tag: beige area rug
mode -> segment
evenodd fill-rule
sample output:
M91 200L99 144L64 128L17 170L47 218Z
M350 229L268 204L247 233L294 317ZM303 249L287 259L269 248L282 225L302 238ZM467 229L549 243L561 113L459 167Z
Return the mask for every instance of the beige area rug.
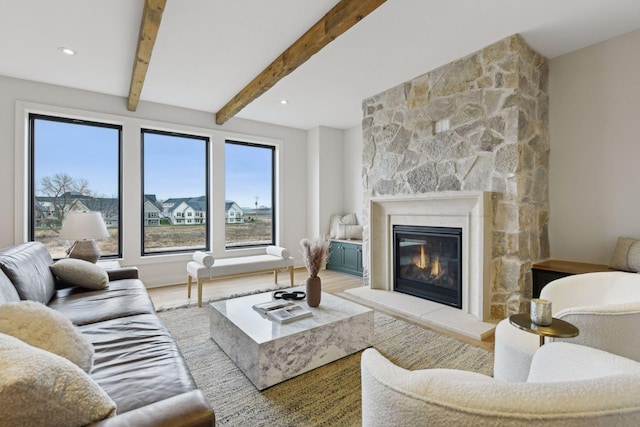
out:
M209 303L237 297L261 293L290 288L292 286L284 284L246 283L233 283L233 290L226 286L216 287L217 283L206 283L203 298L203 306L209 305ZM178 299L172 298L171 302L158 301L156 296L151 291L150 295L154 303L156 312L180 308L197 307L197 286L195 283L192 287L192 298L186 298L187 290L184 284L184 299Z
M176 339L195 380L216 413L216 426L361 426L360 353L352 355L259 392L209 336L208 306L163 311L159 314ZM470 345L406 322L375 312L375 334L373 346L398 365L408 369L445 368L468 370L490 375L493 367L493 354Z

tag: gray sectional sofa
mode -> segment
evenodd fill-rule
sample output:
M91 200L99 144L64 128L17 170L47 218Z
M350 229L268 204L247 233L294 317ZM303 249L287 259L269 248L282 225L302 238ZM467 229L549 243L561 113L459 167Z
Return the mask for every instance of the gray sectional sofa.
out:
M29 242L0 250L0 305L21 300L31 300L43 303L66 316L91 343L94 349L93 369L88 374L117 405L116 415L97 422L95 426L213 426L215 422L213 411L194 382L183 357L169 331L155 313L153 304L142 281L138 279L136 268L109 269L109 283L106 289L93 290L61 283L49 268L54 262L45 246L37 242Z

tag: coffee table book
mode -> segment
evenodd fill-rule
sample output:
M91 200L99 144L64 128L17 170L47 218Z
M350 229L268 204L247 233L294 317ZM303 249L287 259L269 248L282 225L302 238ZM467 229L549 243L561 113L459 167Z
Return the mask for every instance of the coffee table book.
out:
M296 320L312 316L312 312L290 301L269 301L271 302L262 303L253 305L253 309L266 316L266 317L279 323L285 324Z

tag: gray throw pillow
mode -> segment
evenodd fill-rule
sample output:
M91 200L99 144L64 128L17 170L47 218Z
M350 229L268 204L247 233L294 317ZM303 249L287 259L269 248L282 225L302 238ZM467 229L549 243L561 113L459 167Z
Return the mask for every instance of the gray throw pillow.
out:
M57 261L50 266L54 275L64 282L73 285L89 289L104 289L108 287L109 280L108 275L104 269L90 262L78 259L70 258L65 258Z
M626 237L620 237L617 241L613 256L610 263L610 267L620 270L634 272L640 272L640 240Z

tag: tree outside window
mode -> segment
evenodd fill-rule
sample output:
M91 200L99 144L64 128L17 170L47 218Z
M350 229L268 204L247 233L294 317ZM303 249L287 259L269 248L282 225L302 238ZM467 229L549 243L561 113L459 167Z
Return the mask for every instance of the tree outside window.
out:
M34 114L29 114L30 185L29 236L30 240L44 242L54 259L66 257L66 250L73 242L62 241L57 237L68 212L77 210L96 211L100 212L109 231L110 237L97 242L104 257L121 256L120 230L120 164L121 126L103 123Z

